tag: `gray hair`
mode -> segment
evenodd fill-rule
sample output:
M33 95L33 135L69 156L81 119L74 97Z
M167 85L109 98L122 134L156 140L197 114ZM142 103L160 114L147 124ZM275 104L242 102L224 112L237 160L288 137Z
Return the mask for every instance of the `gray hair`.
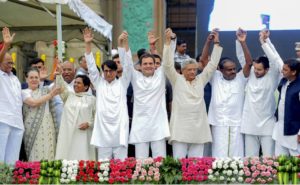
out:
M187 65L192 64L196 64L197 65L198 64L195 59L191 58L184 60L181 64L181 69L183 70Z

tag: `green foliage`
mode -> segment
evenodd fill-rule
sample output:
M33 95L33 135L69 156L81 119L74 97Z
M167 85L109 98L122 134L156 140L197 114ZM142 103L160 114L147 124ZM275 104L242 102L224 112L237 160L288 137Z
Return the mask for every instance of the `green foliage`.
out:
M13 167L9 165L2 163L0 163L0 184L11 184L12 182L13 171Z
M161 179L161 183L164 184L176 184L180 183L180 182L182 178L181 165L180 161L169 156L167 156L163 161L163 163L161 167L160 166Z

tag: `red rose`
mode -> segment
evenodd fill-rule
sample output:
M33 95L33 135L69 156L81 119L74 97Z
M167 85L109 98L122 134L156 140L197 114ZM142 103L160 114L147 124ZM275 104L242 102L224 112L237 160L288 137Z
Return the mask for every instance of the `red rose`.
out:
M109 182L108 180L109 184L112 184L116 181L112 178L109 178Z

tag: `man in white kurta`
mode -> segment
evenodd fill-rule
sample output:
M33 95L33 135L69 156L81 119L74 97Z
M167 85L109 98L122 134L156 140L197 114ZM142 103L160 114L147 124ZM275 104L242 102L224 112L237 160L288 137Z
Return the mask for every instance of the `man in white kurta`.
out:
M163 52L163 64L164 70L173 88L173 95L172 110L170 126L171 136L169 140L173 147L173 155L175 158L194 157L199 157L203 156L204 143L211 142L212 140L209 124L208 122L204 98L204 88L215 71L217 67L222 51L222 47L220 47L217 41L212 52L211 60L205 68L202 73L196 76L197 64L195 60L191 59L183 63L190 62L182 69L186 71L189 64L192 68L194 65L194 79L188 79L183 75L177 73L174 67L174 52L170 46L170 34L171 30L167 28L166 35L166 41Z
M87 62L90 79L96 90L97 103L96 104L96 113L93 132L91 140L91 144L98 147L98 160L102 160L114 158L124 160L127 156L127 155L129 124L129 118L128 118L126 93L130 82L130 72L124 73L119 79L115 78L116 75L117 65L115 70L110 69L106 65L108 71L104 70L104 77L99 74L91 49L91 42L93 38L92 33L90 29L85 29L84 33L84 37L86 44L86 50L85 57ZM128 68L132 67L132 63L122 63L124 71L130 71ZM114 79L108 81L107 73L115 73ZM120 55L125 55L125 48L121 49ZM130 50L126 51L126 56L131 56ZM105 61L111 63L116 65L113 61ZM103 65L103 70L105 67L105 62Z
M11 36L8 28L3 28L2 32L3 36L4 45L0 52L0 162L2 162L13 165L19 158L19 156L24 130L23 118L22 113L22 104L23 106L21 91L21 85L17 77L11 72L13 64L12 57L7 53L6 53L13 39L13 36Z
M213 139L212 146L212 157L244 157L244 142L242 134L240 132L240 128L242 116L243 107L244 103L244 95L245 87L247 80L246 76L249 76L250 68L252 60L248 52L247 54L246 63L243 68L240 72L236 73L236 64L232 60L227 58L220 61L219 66L220 70L216 71L213 76L210 82L212 86L212 95L208 115L209 122L212 126L211 125ZM245 38L246 32L240 29L239 29L237 33L237 37Z
M132 77L131 82L133 87L134 95L134 104L133 113L132 126L129 138L129 143L135 145L135 158L145 158L149 157L149 148L151 145L152 157L166 156L166 138L170 136L168 120L166 106L165 93L165 84L166 80L163 71L162 67L160 67L155 70L155 60L153 56L149 54L149 55L140 58L141 64L141 72L135 70L132 65L129 72L132 72ZM149 69L152 71L151 74L145 74ZM123 70L123 74L128 73L127 70ZM128 62L132 64L132 61ZM122 57L119 58L122 60Z
M246 88L245 93L245 102L243 112L242 122L241 127L241 132L245 134L245 153L246 157L259 156L260 146L262 149L262 154L265 156L274 156L274 141L272 138L273 128L276 121L275 118L276 103L275 102L274 92L276 91L281 75L280 74L283 64L283 62L270 40L269 38L264 38L265 32L261 31L260 36L261 46L269 60L269 68L263 70L267 70L263 76L255 76L256 65L263 64L254 61ZM263 60L263 57L261 57L257 60ZM236 47L240 47L239 45Z

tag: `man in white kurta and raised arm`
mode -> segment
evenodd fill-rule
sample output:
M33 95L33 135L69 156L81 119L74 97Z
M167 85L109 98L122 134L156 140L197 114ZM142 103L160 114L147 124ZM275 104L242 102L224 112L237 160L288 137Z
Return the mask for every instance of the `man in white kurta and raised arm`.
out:
M101 68L104 74L103 76L98 72L93 55L91 51L91 43L93 39L93 35L91 30L86 28L84 31L84 38L86 45L86 50L85 57L87 61L89 74L91 81L96 89L96 95L97 99L96 106L96 113L93 132L91 140L91 144L98 147L98 160L105 160L113 158L124 160L127 156L127 155L129 124L128 111L127 113L126 94L130 79L130 72L129 67L133 63L122 63L124 71L129 71L129 72L125 73L118 79L116 78L117 72L117 65L114 61L110 60L105 61L102 65ZM122 46L127 40L127 33L123 32L119 38L119 42ZM131 57L130 50L126 49L126 54Z
M170 81L173 88L173 96L171 120L170 124L171 136L169 140L173 147L173 157L177 158L194 157L199 157L203 156L204 143L211 142L212 140L209 124L208 122L204 98L204 88L215 71L222 53L222 47L219 46L219 41L218 32L214 30L211 34L214 39L214 48L211 56L211 60L205 68L202 73L196 76L198 67L197 62L193 59L189 59L183 62L182 67L183 76L177 73L174 67L174 52L170 47L172 31L171 29L166 29L166 40L163 52L163 65L165 73Z
M259 156L259 151L261 146L263 156L274 156L274 141L272 138L273 128L276 121L275 118L275 114L276 106L274 94L278 86L280 77L281 77L280 72L284 63L271 43L269 37L269 31L264 30L259 33L261 45L267 57L262 56L255 60L254 60L245 92L245 102L243 112L241 128L241 132L245 134L245 153L246 157ZM239 44L237 47L241 47Z
M216 71L212 78L210 82L212 86L212 94L211 101L208 114L208 118L211 125L213 139L212 146L212 157L244 157L244 140L240 130L241 121L244 102L244 96L245 86L250 72L250 68L252 61L245 53L246 63L241 71L237 73L236 65L234 61L228 58L222 59L219 64L219 70ZM239 37L244 37L246 33L241 30L238 30L237 35ZM243 45L244 48L247 45Z
M132 77L131 82L133 87L134 95L134 104L133 113L132 126L129 138L129 143L135 145L135 157L140 159L149 157L149 149L151 146L152 157L166 157L166 138L170 137L168 119L166 107L165 92L165 86L166 80L163 71L162 67L158 67L155 71L155 58L150 54L144 54L139 58L141 72L134 69L133 66L131 67ZM124 70L124 74L128 72Z

